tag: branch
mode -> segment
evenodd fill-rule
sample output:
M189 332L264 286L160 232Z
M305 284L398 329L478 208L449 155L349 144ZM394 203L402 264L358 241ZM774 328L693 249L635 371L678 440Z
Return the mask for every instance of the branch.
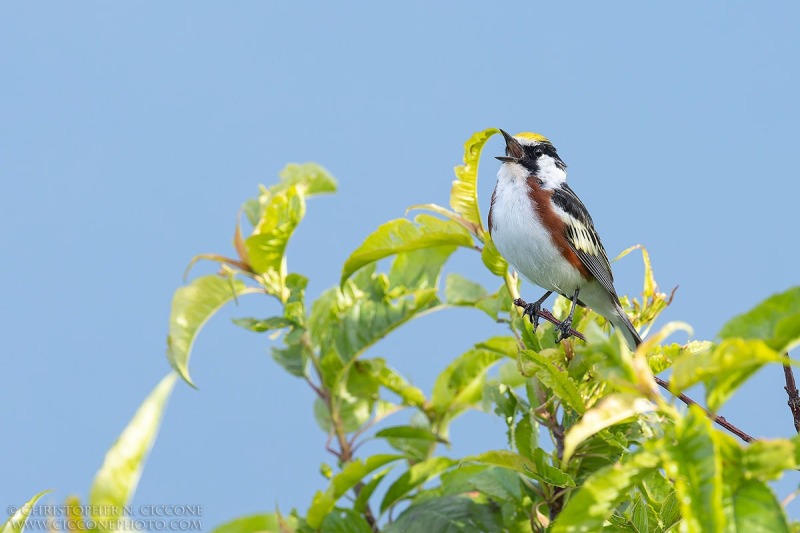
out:
M684 394L678 394L677 398L687 405L698 405L706 414L710 419L722 427L746 442L753 442L754 438L736 426L727 421L724 417L716 415L689 397ZM786 390L790 397L789 404L793 414L795 423L795 427L800 434L800 394L796 388L791 369L788 365L784 365L784 369L786 376L787 385ZM553 316L548 310L543 309L539 311L539 316L547 321L557 325L561 323L558 319ZM668 382L654 375L655 382L673 395ZM568 335L573 336L586 342L585 336L581 333L571 328ZM516 306L525 308L527 304L523 299L519 298L513 302Z
M710 419L722 427L735 435L744 441L749 443L755 440L754 438L726 420L724 417L717 415L713 413L684 394L678 394L677 396L681 401L687 405L698 405L706 414ZM669 382L662 379L654 375L654 378L658 385L670 392Z
M800 433L800 394L798 391L795 381L792 368L790 364L783 364L786 384L784 388L789 396L788 404L792 413L794 422L794 426L797 432ZM784 355L788 359L789 357L788 352Z

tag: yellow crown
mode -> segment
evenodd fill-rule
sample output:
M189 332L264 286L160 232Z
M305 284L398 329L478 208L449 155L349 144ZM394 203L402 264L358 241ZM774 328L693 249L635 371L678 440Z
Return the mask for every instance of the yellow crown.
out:
M551 144L549 140L544 136L540 134L531 132L523 132L516 135L515 134L515 138L528 140L542 143L546 143Z

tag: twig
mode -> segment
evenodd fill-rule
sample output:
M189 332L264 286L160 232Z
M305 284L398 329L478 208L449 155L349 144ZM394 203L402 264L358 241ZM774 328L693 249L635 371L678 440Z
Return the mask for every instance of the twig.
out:
M677 398L687 405L698 405L706 414L708 418L746 442L753 442L754 438L736 426L727 421L724 417L716 415L689 397L684 394L678 394ZM793 414L795 423L795 427L800 434L800 395L795 385L792 373L791 368L785 365L784 370L786 374L787 385L786 390L790 397L789 404ZM541 318L556 325L562 323L548 311L542 308L538 313ZM672 394L668 382L654 375L654 378L657 384ZM569 335L577 338L586 341L585 335L573 329L569 329ZM513 302L516 306L525 308L527 304L523 299L519 298Z
M794 377L791 365L787 364L783 364L786 384L785 389L789 397L788 404L792 413L794 422L794 426L797 432L800 433L800 394L798 391ZM789 357L788 352L784 355L788 359Z
M546 309L539 309L538 316L555 325L561 324L561 321L560 321ZM582 340L585 342L586 340L585 336L581 333L573 329L569 329L569 336L573 336ZM523 298L518 298L513 301L514 305L519 307L524 308L529 304L522 299Z
M756 439L729 422L723 417L713 413L684 394L678 394L677 396L681 401L687 405L698 405L706 414L711 420L735 435L744 441L749 443ZM658 385L670 392L669 382L662 379L654 375L654 378Z

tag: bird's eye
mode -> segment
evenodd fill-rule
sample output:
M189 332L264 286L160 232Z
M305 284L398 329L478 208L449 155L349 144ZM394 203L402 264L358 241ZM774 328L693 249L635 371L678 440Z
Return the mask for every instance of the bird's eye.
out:
M541 156L544 153L542 148L538 147L534 149L534 154L537 158Z

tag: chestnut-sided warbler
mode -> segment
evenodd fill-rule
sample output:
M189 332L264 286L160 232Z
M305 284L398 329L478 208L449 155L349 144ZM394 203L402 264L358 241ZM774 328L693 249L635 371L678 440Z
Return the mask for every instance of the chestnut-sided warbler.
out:
M501 129L506 143L506 155L496 158L502 162L492 197L488 220L489 232L499 252L521 275L547 291L538 301L526 305L524 312L536 328L542 304L554 291L573 301L566 319L557 326L557 341L566 338L569 334L576 304L589 307L609 321L623 336L631 349L635 349L642 340L622 308L613 284L613 277L607 256L587 209L566 182L566 166L548 139L536 133L522 133L513 137Z

